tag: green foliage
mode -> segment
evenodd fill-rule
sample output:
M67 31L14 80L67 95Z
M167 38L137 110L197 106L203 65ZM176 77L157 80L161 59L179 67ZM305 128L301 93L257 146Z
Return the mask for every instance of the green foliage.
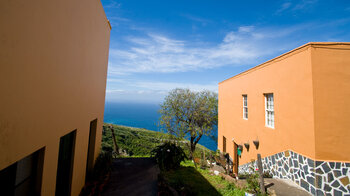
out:
M101 152L97 158L95 162L95 163L92 174L92 179L96 180L102 178L110 172L112 168L112 154L109 152Z
M168 182L170 186L174 188L182 195L208 195L217 196L221 195L228 196L239 196L244 195L244 190L240 189L233 184L227 181L220 176L213 175L206 169L195 168L193 162L189 161L185 161L181 163L181 167L176 170L164 171L161 173Z
M263 173L263 177L266 178L273 178L273 176L270 172L266 171L264 172Z
M159 112L161 115L160 121L160 125L169 133L177 138L188 138L190 142L190 150L192 153L195 149L196 144L197 144L203 135L212 136L217 125L218 117L218 98L217 93L207 91L195 92L188 89L174 89L166 96L164 101L161 105L161 108Z
M163 141L166 141L168 137L167 134L162 133L153 131L150 131L143 129L128 127L125 126L111 125L114 130L117 143L120 149L121 149L131 156L140 157L148 157L151 155L151 151ZM102 150L109 151L114 148L114 144L112 138L112 134L110 129L108 126L112 124L105 124L103 129L102 140Z
M150 157L153 149L167 141L174 141L168 134L160 132L145 130L147 129L136 128L117 125L109 124L105 123L103 127L102 140L102 150L106 152L112 152L113 148L114 148L113 144L112 135L111 131L109 127L111 125L114 130L116 138L117 143L120 149L126 152L127 156L136 157ZM194 154L196 157L200 157L200 152L203 151L207 154L211 154L209 153L213 152L203 146L198 144L198 150L196 150ZM185 140L181 140L176 142L184 149L185 154L189 154L188 148L185 148L186 142Z
M161 145L156 147L151 153L152 155L156 160L160 168L160 169L165 170L175 169L179 167L181 162L187 158L182 148L173 143L169 142L165 142L165 143Z
M100 195L101 191L103 191L103 188L109 178L109 174L112 169L112 153L110 152L101 152L97 158L92 172L87 174L88 180L81 192L80 195L83 196L91 196Z
M252 193L260 193L259 180L259 174L256 172L253 173L247 176L247 190Z
M247 186L247 191L251 193L254 193L260 195L261 193L259 182L259 173L255 170L253 165L254 165L252 161L250 167L251 172L250 174L246 176Z

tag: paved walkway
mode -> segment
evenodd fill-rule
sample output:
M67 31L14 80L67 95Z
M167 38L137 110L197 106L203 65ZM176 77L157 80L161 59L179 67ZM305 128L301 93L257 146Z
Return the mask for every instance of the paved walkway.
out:
M119 195L124 196L153 196L157 195L157 178L159 170L154 160L150 158L119 158L113 160L113 170L109 182L106 186L104 192L103 190L102 196L115 196Z
M280 179L264 178L265 185L266 184L273 183L273 185L268 189L273 190L273 192L278 196L310 196L311 194L306 191L300 187L299 187L293 182L289 180Z

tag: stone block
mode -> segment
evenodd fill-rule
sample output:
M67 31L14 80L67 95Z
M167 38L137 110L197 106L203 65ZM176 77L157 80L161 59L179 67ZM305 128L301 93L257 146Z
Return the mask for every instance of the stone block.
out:
M347 191L343 186L340 186L339 189L344 193L348 192Z
M330 168L327 163L328 162L324 162L324 165L323 163L322 167L325 173L327 173L332 170Z
M342 192L335 189L333 189L333 196L343 196Z
M293 164L296 169L297 167L298 169L299 165L297 160L293 160Z
M320 166L323 162L324 161L316 161L316 167Z
M315 184L315 178L310 176L307 176L307 182L314 186Z
M324 196L325 194L322 190L318 189L317 188L316 195L319 196Z
M335 165L335 163L334 162L330 162L329 164L332 169L334 169Z
M341 165L341 163L340 162L336 162L336 166L335 167L336 169L340 169Z
M316 170L316 174L324 174L323 170L321 168L317 168Z
M314 167L314 161L310 159L307 159L307 160L309 167Z
M302 179L300 181L300 186L306 190L309 191L309 184L305 181Z
M312 186L310 186L310 191L312 195L315 195L315 188Z
M328 181L329 183L333 181L334 179L333 173L331 172L327 174L329 175L326 177L328 177Z
M309 174L308 169L308 165L304 165L303 168L303 172L304 170L305 175Z
M330 185L334 188L338 188L340 185L341 184L337 181L339 180L336 180Z
M316 188L322 188L322 176L317 175L316 178Z
M350 185L349 184L349 178L350 177L347 176L343 177L339 179L344 186Z
M303 156L299 155L298 160L300 161L298 162L302 164L304 161L303 160Z
M335 177L340 177L341 176L341 172L337 170L333 170L333 173Z
M290 155L289 151L288 150L284 152L285 156L285 157L289 157Z
M323 190L327 192L331 192L332 188L327 184L324 184L324 186Z

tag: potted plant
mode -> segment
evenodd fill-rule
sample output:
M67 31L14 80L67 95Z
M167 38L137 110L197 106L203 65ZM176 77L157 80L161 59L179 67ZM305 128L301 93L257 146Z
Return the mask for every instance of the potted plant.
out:
M254 140L253 142L257 150L259 147L259 140Z
M250 145L249 143L244 143L244 145L246 148L249 153L249 149Z

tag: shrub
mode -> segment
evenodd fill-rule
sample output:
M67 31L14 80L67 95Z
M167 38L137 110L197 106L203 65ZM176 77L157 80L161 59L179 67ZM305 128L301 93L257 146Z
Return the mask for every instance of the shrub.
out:
M108 181L110 172L112 169L112 153L110 152L101 152L97 158L92 172L86 174L88 178L88 180L81 192L79 196L91 196L100 195L100 194L103 190L103 188Z
M263 173L263 177L266 178L273 178L272 172L271 174L269 171L264 171Z
M256 172L254 172L249 175L248 175L246 179L247 183L247 190L252 193L260 193L259 178L259 174Z
M259 173L255 170L254 163L252 160L250 167L251 173L250 174L246 176L247 186L247 188L246 186L248 192L253 193L260 195L261 193L259 182Z
M112 153L110 152L101 152L97 158L92 172L91 177L94 180L98 180L102 178L110 172L112 168Z
M163 144L158 146L151 152L153 158L154 157L155 158L160 168L160 169L164 170L175 169L179 167L182 160L188 159L182 148L173 143L169 142L167 142Z

